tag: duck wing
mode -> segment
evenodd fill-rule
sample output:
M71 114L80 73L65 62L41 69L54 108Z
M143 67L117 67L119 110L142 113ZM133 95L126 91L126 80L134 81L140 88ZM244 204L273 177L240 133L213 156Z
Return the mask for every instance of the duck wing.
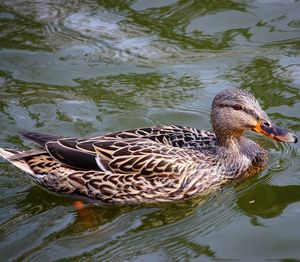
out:
M93 170L121 172L130 172L153 173L165 170L169 172L178 172L170 169L177 160L179 165L185 160L195 161L192 156L199 153L199 149L204 148L213 144L215 140L214 134L188 127L174 126L167 126L165 125L146 128L142 128L112 133L104 135L81 139L71 138L66 138L55 136L31 132L23 133L23 136L33 141L38 144L50 154L54 159L71 168L82 170Z
M171 146L156 142L149 139L136 139L110 140L105 139L97 141L94 145L95 150L97 153L96 161L100 167L104 167L105 171L110 171L114 173L133 174L140 174L149 177L161 174L172 176L180 175L188 172L193 169L196 170L199 164L199 160L206 156L203 154L193 149L181 148Z
M210 132L188 127L183 126L169 125L163 125L157 126L144 128L140 128L129 130L111 133L105 135L93 137L86 139L81 139L77 140L78 142L77 147L87 151L94 152L93 143L99 140L105 139L110 140L139 139L149 139L156 142L175 147L186 148L193 148L199 150L205 149L216 145L216 138L214 134Z

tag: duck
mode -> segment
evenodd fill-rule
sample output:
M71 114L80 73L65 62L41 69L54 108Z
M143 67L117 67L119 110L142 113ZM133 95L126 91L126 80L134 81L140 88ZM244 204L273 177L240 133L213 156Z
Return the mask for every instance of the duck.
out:
M280 142L295 143L299 140L297 136L286 129L274 124L260 106L258 102L250 92L239 88L230 88L222 91L216 95L212 102L211 115L211 121L213 132L205 131L190 127L173 125L162 125L116 132L85 138L72 138L34 132L22 132L23 137L35 143L39 146L27 151L4 148L0 148L0 155L18 168L26 172L34 182L50 191L61 194L89 199L98 203L150 203L180 201L207 194L231 181L247 178L259 173L266 165L268 159L267 152L264 148L245 136L245 131L253 131Z

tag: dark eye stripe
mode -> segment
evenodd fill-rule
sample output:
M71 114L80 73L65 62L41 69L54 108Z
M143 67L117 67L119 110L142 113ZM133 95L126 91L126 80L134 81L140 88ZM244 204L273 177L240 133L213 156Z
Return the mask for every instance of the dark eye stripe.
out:
M254 110L248 109L244 109L244 113L245 112L248 114L252 116L257 120L259 119L259 117Z
M249 109L244 107L240 105L234 105L222 104L217 105L220 107L234 108L232 109L239 110L244 111L244 112L258 120L259 118L259 117L254 110Z

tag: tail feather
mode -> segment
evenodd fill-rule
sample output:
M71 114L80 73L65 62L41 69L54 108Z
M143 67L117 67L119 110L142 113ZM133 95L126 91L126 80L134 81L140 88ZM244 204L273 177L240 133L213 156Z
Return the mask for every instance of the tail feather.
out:
M56 140L63 137L57 136L46 134L33 132L29 132L23 131L21 133L23 137L34 142L39 145L43 148L45 149L45 144L50 141Z
M31 169L30 167L22 157L18 156L19 154L23 154L23 152L9 149L6 149L0 148L0 155L5 159L20 169L29 174L34 175L34 173Z
M7 149L0 148L0 155L5 159L7 159L21 152L15 150Z

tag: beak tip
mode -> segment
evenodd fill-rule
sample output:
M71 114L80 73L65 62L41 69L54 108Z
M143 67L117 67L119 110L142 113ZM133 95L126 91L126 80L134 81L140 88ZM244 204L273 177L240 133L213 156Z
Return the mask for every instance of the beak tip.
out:
M297 143L298 141L298 137L295 135L293 135L294 141L294 143Z
M284 142L293 143L297 143L298 141L298 137L295 135L291 133L288 134L288 135L281 137L282 136L278 136L274 139Z

